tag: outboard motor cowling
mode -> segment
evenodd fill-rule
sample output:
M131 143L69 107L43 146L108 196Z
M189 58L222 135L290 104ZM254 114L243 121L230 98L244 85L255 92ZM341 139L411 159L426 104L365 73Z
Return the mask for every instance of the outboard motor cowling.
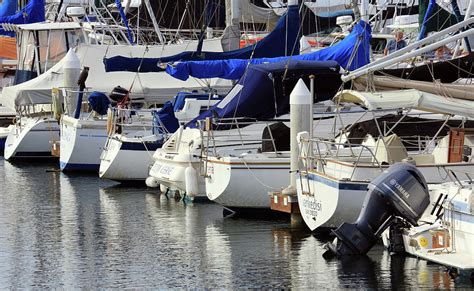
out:
M326 244L327 250L323 256L326 258L333 255L337 256L366 254L376 242L378 237L390 224L397 215L407 220L410 224L415 225L429 204L429 194L426 182L419 170L414 165L407 163L398 163L391 166L371 182L368 186L368 192L364 202L360 215L355 223L344 223L337 229L333 231L336 237L333 243Z

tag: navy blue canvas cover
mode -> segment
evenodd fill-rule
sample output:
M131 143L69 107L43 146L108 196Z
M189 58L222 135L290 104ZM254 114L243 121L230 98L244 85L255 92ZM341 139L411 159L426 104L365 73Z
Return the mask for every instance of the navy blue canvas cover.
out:
M89 95L88 99L89 103L94 111L96 111L98 114L103 115L107 114L107 111L110 105L110 101L106 95L104 93L95 91Z
M216 77L224 79L237 80L243 75L246 69L249 64L257 64L277 62L292 60L322 61L333 60L338 62L341 67L353 70L363 66L370 62L370 51L371 29L364 21L360 21L352 30L349 35L339 42L327 48L322 49L312 53L295 56L271 58L255 58L248 60L231 59L225 60L201 61L191 61L181 62L174 64L169 64L166 69L169 74L174 77L181 80L186 80L191 76L198 78L214 78Z
M207 117L228 118L239 118L243 117L257 119L261 119L272 118L289 112L289 96L294 87L299 79L302 78L309 84L308 76L314 73L315 77L316 99L319 101L331 99L341 86L342 82L340 78L340 68L337 62L333 61L320 61L322 62L290 60L284 62L254 65L250 65L247 71L224 99L186 125L190 127L197 127L197 120L202 120Z
M297 5L291 5L288 10L279 20L275 28L265 38L253 45L240 49L226 52L186 51L172 56L160 58L129 58L121 56L116 56L109 58L105 58L104 61L106 72L122 71L139 72L159 72L165 70L160 64L180 61L203 60L247 59L251 58L274 57L294 55L299 54L299 13Z
M161 109L157 111L152 111L153 117L153 133L155 134L160 133L164 133L160 124L165 127L166 131L170 133L174 132L178 129L179 125L179 121L175 116L173 108L173 105L171 101L167 101Z

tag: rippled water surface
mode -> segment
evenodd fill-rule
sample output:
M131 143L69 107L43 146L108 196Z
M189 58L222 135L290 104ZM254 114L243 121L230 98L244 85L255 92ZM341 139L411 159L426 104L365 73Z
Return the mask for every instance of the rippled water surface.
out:
M199 204L189 205L158 195L157 191L144 188L119 187L113 182L101 180L94 176L64 174L56 172L54 164L13 164L0 160L0 288L52 288L56 287L73 288L159 287L236 288L284 287L295 288L419 288L474 287L468 278L451 279L442 267L409 257L398 256L392 257L378 246L365 257L343 261L325 261L322 256L324 241L316 238L303 230L292 230L286 221L278 221L236 218L223 218L222 207L214 204Z

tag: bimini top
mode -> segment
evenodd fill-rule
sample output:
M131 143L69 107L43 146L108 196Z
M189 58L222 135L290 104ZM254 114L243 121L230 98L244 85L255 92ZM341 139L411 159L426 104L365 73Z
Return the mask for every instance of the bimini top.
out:
M12 15L0 17L0 24L6 23L7 24L22 24L40 22L45 21L45 5L44 0L29 0L29 2L20 10L16 13ZM14 31L7 31L0 27L0 35L14 36Z
M322 49L312 53L296 56L269 58L254 58L247 60L230 59L226 60L196 61L187 61L168 65L166 71L172 76L181 80L186 80L191 76L198 78L218 78L234 80L239 79L244 73L249 64L257 64L279 62L291 60L320 61L328 61L330 60L337 61L341 67L353 70L363 66L370 62L370 51L371 29L364 21L360 21L357 25L354 26L350 34L341 41L327 48Z
M264 38L255 44L241 49L225 52L187 51L171 56L159 58L131 58L119 56L104 59L104 63L106 68L106 72L122 71L139 72L159 72L165 70L158 65L165 63L181 61L200 60L246 59L252 58L274 57L299 54L299 43L298 38L299 24L299 13L297 5L290 5L288 9L287 13L280 18L275 28Z
M414 89L408 90L400 90L377 92L366 92L351 90L344 90L338 93L334 98L333 102L348 102L360 105L365 107L369 110L378 110L383 109L387 110L394 109L412 108L430 112L458 115L470 118L474 118L474 101L463 100L444 97L439 95L428 93Z
M202 120L207 117L226 118L240 118L244 117L248 118L261 119L272 118L289 112L289 96L298 80L302 78L309 84L308 77L313 74L316 75L315 82L316 97L318 101L322 101L332 98L339 89L342 83L340 79L340 68L337 62L331 61L318 62L310 61L292 61L255 65L250 65L246 73L226 96L224 99L190 122L187 126L191 127L195 127L198 120Z

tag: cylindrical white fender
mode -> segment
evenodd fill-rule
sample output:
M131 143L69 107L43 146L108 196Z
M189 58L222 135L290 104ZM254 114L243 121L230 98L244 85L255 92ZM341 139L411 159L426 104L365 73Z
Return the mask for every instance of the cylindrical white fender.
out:
M189 196L193 197L197 195L199 190L198 185L197 171L190 165L185 169L185 180L186 194Z
M110 136L113 134L113 127L114 129L113 120L113 112L111 108L108 108L107 111L107 121L106 125L107 135Z
M154 177L150 176L146 178L145 182L148 187L153 188L158 188L156 187L160 186L159 181Z
M162 194L166 193L166 192L168 189L168 187L162 184L160 184L160 191Z

